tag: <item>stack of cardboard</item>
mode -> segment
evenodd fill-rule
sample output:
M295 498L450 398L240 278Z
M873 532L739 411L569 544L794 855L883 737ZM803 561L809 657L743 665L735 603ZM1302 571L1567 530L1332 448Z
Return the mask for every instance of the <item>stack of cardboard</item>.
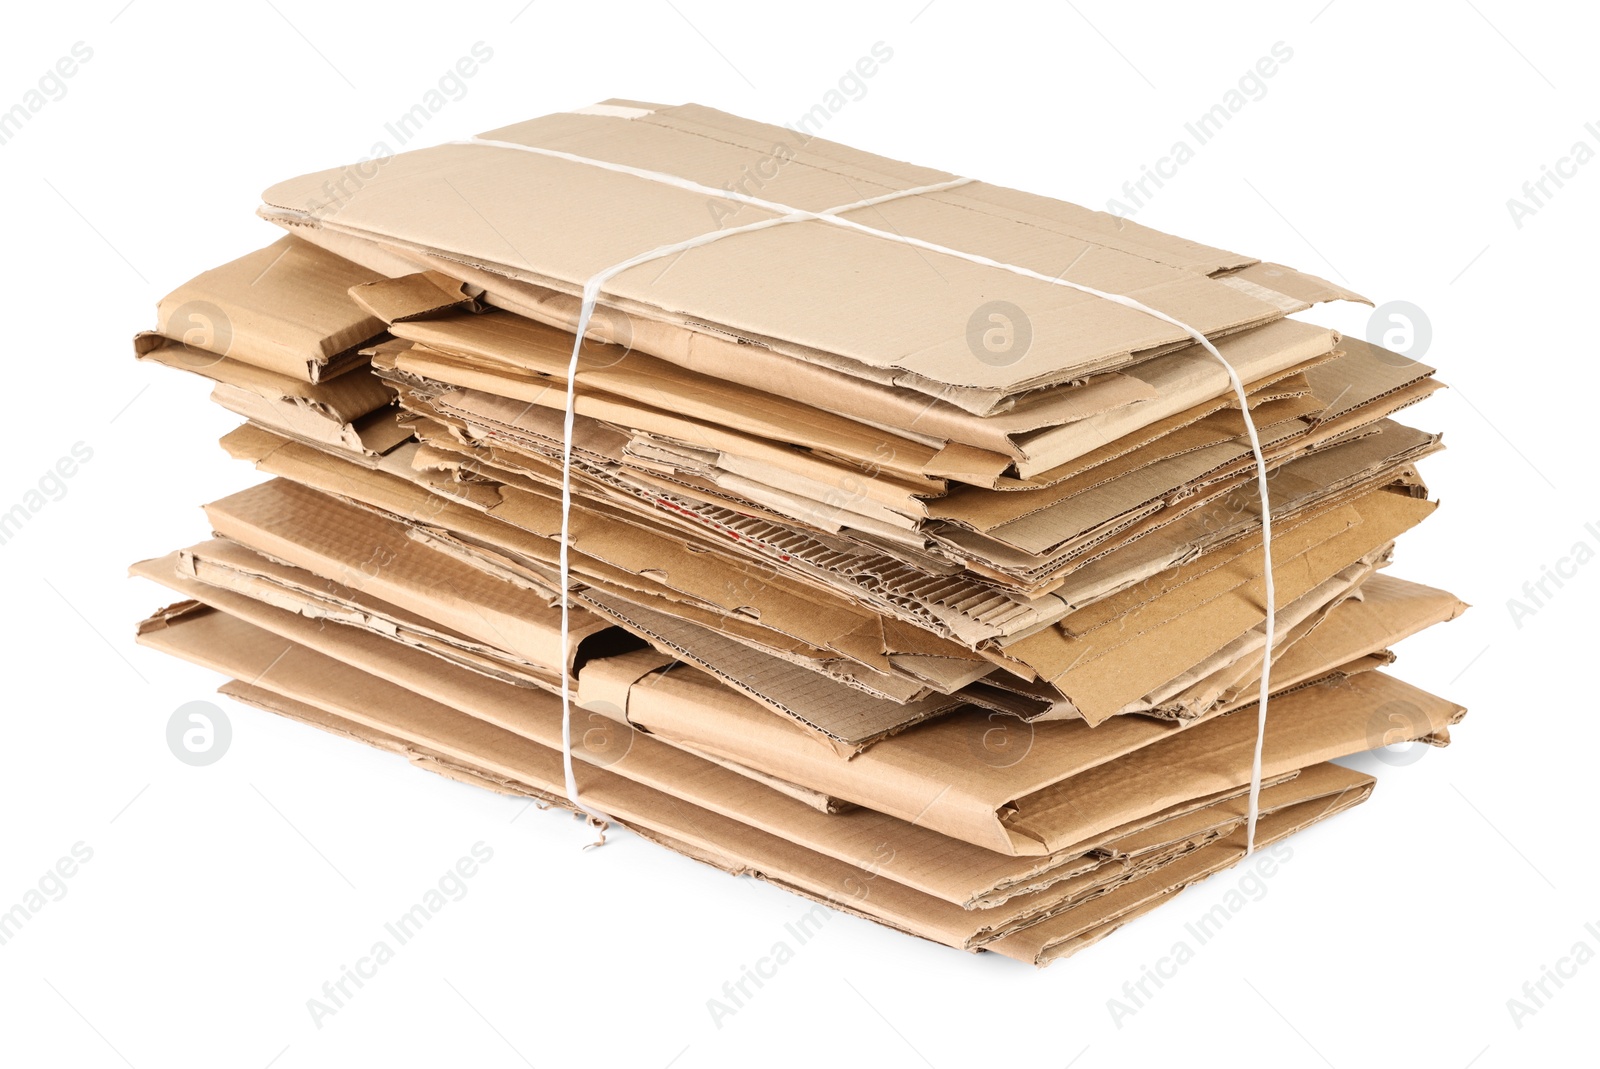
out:
M400 753L442 774L570 807L563 784L561 687L576 696L573 752L582 804L676 850L941 943L1044 963L1080 948L1242 856L1255 727L1254 698L1266 653L1263 546L1254 457L1226 370L1178 327L1048 278L1131 296L1205 333L1240 374L1270 473L1277 620L1258 847L1366 799L1373 781L1332 761L1400 740L1442 744L1464 710L1385 674L1392 644L1463 609L1451 595L1383 574L1397 538L1433 510L1414 464L1440 442L1389 417L1438 388L1429 367L1286 316L1352 294L1320 279L1066 204L910 166L702 108L615 101L445 145L299 178L269 189L260 213L293 235L188 282L164 301L138 355L215 381L213 400L247 419L222 445L273 478L206 507L214 538L134 568L186 598L142 623L140 641L233 676L224 694ZM568 364L586 281L656 248L674 249L606 278L571 386L569 573L558 567ZM780 218L865 201L842 219ZM571 606L570 642L561 644L561 599Z

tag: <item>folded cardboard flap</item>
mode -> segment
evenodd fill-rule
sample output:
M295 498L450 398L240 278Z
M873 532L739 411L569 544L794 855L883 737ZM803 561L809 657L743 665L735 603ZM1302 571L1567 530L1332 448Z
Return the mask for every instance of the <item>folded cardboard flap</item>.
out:
M396 391L372 374L347 374L313 383L225 356L197 350L153 332L137 335L135 342L137 358L176 370L197 374L219 384L248 392L277 405L302 407L338 424L348 424L394 403Z
M175 567L180 575L213 586L230 590L311 619L364 629L499 680L556 691L561 675L550 668L534 664L375 597L370 593L262 556L226 539L213 539L178 552Z
M1350 675L1394 662L1395 656L1388 648L1428 627L1458 618L1469 606L1445 591L1380 573L1362 582L1359 597L1343 601L1312 629L1274 657L1272 680L1275 689L1322 681L1331 673ZM1259 658L1253 659L1254 670L1230 688L1222 697L1223 709L1231 710L1252 704L1259 681Z
M630 698L629 719L651 733L868 807L900 816L995 851L1021 855L1050 853L1139 816L1117 804L1146 805L1168 792L1209 793L1248 781L1255 728L1253 717L1221 717L1175 732L1155 721L1123 718L1092 728L1080 721L1042 722L1031 729L1025 754L1012 764L973 764L974 754L990 724L982 712L955 713L895 736L843 763L819 747L805 745L801 729L776 719L697 674L679 670L637 684ZM1331 687L1300 690L1274 701L1264 749L1269 768L1275 772L1368 749L1370 715L1384 702L1404 702L1417 708L1414 739L1431 736L1459 718L1462 709L1375 671ZM1087 778L1097 767L1111 766L1141 789L1120 793L1113 780L1103 796L1088 797Z
M727 634L738 634L729 618L702 617L700 624L685 618L689 605L655 601L656 609L646 608L637 578L629 583L631 591L605 586L605 574L596 577L580 555L573 567L602 585L584 596L589 606L662 650L695 663L737 689L767 703L773 710L812 726L846 752L854 752L895 730L954 707L960 702L926 702L927 684L920 681L894 692L893 701L886 701L889 678L878 674L892 665L879 652L885 649L882 634L875 634L871 645L844 645L842 630L823 633L815 629L823 620L813 591L785 617L777 597L786 588L774 578L762 575L759 582L730 588L725 564L681 558L694 570L674 573L673 585L685 591L692 589L716 602L719 614L738 610L743 604L757 607L765 642L773 642L768 627L796 628L813 643L857 657L861 665L846 683L832 684L825 678L808 680L794 676L794 665L811 665L811 671L837 669L803 659L786 663L771 660L776 647L765 653L703 633L707 624ZM1097 698L1092 690L1081 690L1082 705L1070 702L1060 688L1040 695L1048 703L1029 714L1088 715L1097 720L1117 712L1161 680L1134 689L1119 660L1087 660L1070 639L1065 645L1051 640L1051 635L1066 633L1045 631L1021 643L1020 663L1053 671L1052 664L1081 666L1080 677L1092 667L1119 690ZM1312 586L1422 517L1433 506L1408 498L1382 495L1366 508L1384 507L1384 517L1398 510L1407 517L1357 529L1342 541L1336 539L1318 551L1316 569L1285 578L1286 589ZM387 508L399 508L390 497L369 495L363 487L377 488L388 477L382 473L351 473L325 478L302 466L286 466L276 460L291 455L280 448L265 465L267 469ZM665 561L663 553L640 539L640 531L619 529L622 538L609 541L600 551L622 568L650 567L658 579L668 578L659 570ZM404 538L404 529L330 502L315 506L339 518L334 525L347 535L376 544ZM1179 633L1170 627L1187 627L1194 664L1212 650L1213 621L1202 612L1208 605L1184 591L1174 592L1192 598L1186 624L1169 626L1169 636ZM1261 573L1258 549L1237 578L1216 588L1237 587L1233 596L1238 603L1237 635L1259 623L1260 611L1249 587L1238 585ZM442 594L472 602L479 584L461 582L446 590L434 584L417 585L409 594L418 610L447 614L458 610L437 601ZM1304 541L1325 542L1361 515L1354 510L1326 530L1308 525L1313 537L1298 534L1293 523L1280 527L1280 560L1298 536ZM461 528L458 510L426 509L419 503L399 509L400 513ZM273 504L263 511L282 538L298 538L283 508ZM1171 657L1135 660L1137 669L1147 673L1163 665L1173 676L1189 666ZM986 688L961 687L960 697L978 704L995 705ZM497 543L526 552L534 547L527 539L507 541L511 532L498 527ZM292 489L286 484L279 490L270 485L245 492L249 498L265 498ZM575 525L575 545L580 551L592 547L584 524ZM703 571L708 582L691 588L682 582L698 572ZM1143 641L1169 653L1163 637L1153 635ZM1147 627L1130 627L1123 621L1124 638L1140 635ZM553 561L554 545L547 542L540 551L545 561ZM300 558L313 570L328 565L311 558ZM741 641L748 642L757 635L745 624ZM880 696L878 700L850 689L864 687ZM926 599L931 594L925 581L915 588ZM280 556L290 552L282 544L269 551ZM857 616L849 627L874 618ZM1197 564L1195 572L1208 572L1209 565ZM1135 647L1121 654L1125 658L1139 653ZM666 620L659 613L669 611L677 620ZM479 631L485 641L496 641L490 634ZM731 591L738 600L726 599Z
M202 364L206 353L222 356L309 383L318 383L363 365L359 350L384 332L384 322L357 305L348 295L349 287L378 279L378 274L291 235L194 278L159 301L157 334L179 344ZM154 343L150 334L136 340L136 351L150 349Z
M456 310L474 310L481 307L476 301L475 287L438 272L419 272L391 279L382 278L353 285L347 291L352 301L375 317L389 324L434 318Z
M1125 884L1096 899L1091 909L1047 919L1038 924L1023 928L986 948L1042 967L1073 953L1109 929L1168 899L1190 886L1240 862L1247 856L1245 832L1240 829L1221 841L1198 850L1162 871L1160 879ZM1256 849L1265 849L1312 824L1362 803L1370 796L1372 785L1355 786L1329 799L1310 802L1260 817L1255 836Z
M1038 668L1084 718L1096 723L1118 712L1128 703L1203 662L1206 656L1264 622L1266 610L1262 554L1255 551L1180 588L1175 594L1124 614L1117 628L1103 628L1081 637L1071 637L1054 628L1007 650ZM1363 521L1289 556L1274 555L1273 562L1278 608L1283 608L1359 560L1381 549L1433 511L1431 503L1377 490L1354 504ZM1169 602L1199 601L1187 612L1163 620ZM1322 532L1308 524L1293 532L1296 536ZM1293 540L1282 548L1294 550Z
M394 407L388 405L348 421L340 421L295 399L279 400L264 397L255 391L220 382L213 387L211 399L218 406L283 435L324 448L368 458L381 457L409 440L412 434Z
M579 596L585 605L645 641L672 663L690 663L726 686L812 732L841 756L848 756L916 723L970 705L965 690L952 695L932 695L908 701L895 701L785 661L690 622L674 618L601 591L589 590Z
M404 529L378 529L375 538L351 522L362 515L348 510L341 514L331 498L281 479L234 494L207 507L207 515L215 532L275 560L283 561L448 626L455 631L543 668L571 672L573 658L584 639L607 628L603 621L582 613L571 624L571 646L565 655L561 649L560 612L537 593L486 578L483 573L407 537ZM450 593L471 588L475 596L469 604Z
M1016 466L1021 479L1049 483L1065 476L1059 470L1129 435L1208 404L1213 410L1234 405L1226 371L1209 354L1195 345L1123 372L1146 383L1158 397L1144 405L1116 409L1056 428L1035 431L1017 444L1022 455ZM1336 332L1290 320L1283 320L1218 341L1215 345L1247 385L1257 389L1293 368L1300 372L1332 358L1338 338Z
M1054 482L1019 493L987 493L975 487L952 487L950 494L926 504L927 517L971 528L1024 550L1044 552L1155 497L1168 501L1186 496L1194 490L1254 464L1253 453L1236 408L1208 413L1151 441ZM1328 444L1334 437L1376 424L1395 410L1394 405L1413 403L1438 383L1409 382L1391 391L1380 377L1370 375L1362 361L1343 354L1317 368L1316 384L1309 393L1282 397L1271 385L1252 390L1252 413L1270 468ZM1071 527L1072 512L1087 508L1096 510ZM1376 377L1381 395L1368 395Z

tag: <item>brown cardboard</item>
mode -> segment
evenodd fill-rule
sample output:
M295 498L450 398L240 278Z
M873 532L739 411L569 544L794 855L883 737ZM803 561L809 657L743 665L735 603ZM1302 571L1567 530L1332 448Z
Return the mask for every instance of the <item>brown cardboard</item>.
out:
M1010 412L979 419L968 414L933 414L925 397L898 412L875 394L868 403L852 389L834 389L816 399L773 394L770 380L733 381L693 372L635 350L597 343L589 347L579 374L580 387L631 397L661 410L703 415L719 424L794 444L815 445L840 456L904 472L942 473L977 486L991 486L1010 460L1025 461L1028 476L1072 459L1039 432L1115 410L1126 410L1129 426L1141 426L1188 405L1228 394L1228 379L1215 359L1195 345L1120 375L1111 374L1051 398L1034 399ZM355 288L351 295L388 319L393 333L416 344L397 361L401 369L420 376L557 407L547 388L563 383L572 345L571 334L513 314L431 315L437 291L427 274ZM1332 333L1287 320L1222 340L1221 349L1247 383L1298 366L1332 349ZM959 465L952 462L954 444L972 447ZM395 291L422 290L413 308ZM872 434L873 427L902 427L902 435ZM846 420L830 414L847 407ZM931 435L936 449L924 451Z
M304 407L342 426L394 403L395 390L370 374L344 374L315 384L224 356L198 357L182 344L156 336L137 352L139 359L176 370L195 374L242 391L248 391L276 405Z
M368 591L330 580L258 554L227 540L213 539L180 551L176 564L178 574L212 586L230 590L305 617L365 629L422 650L447 661L513 683L557 691L562 678L548 667L522 660L498 648L436 624L427 618L376 599Z
M1274 657L1272 676L1274 690L1322 680L1335 671L1348 675L1392 663L1395 655L1388 648L1428 627L1457 618L1468 606L1447 592L1381 573L1364 580L1356 597L1343 600ZM1210 701L1228 710L1250 705L1260 681L1260 658L1254 655L1233 684ZM1187 694L1176 700L1167 715L1182 715L1181 703L1195 699Z
M1235 831L1227 838L1192 853L1161 872L1159 879L1126 884L1094 900L1087 910L1057 916L1010 934L985 948L1041 967L1078 951L1117 926L1168 900L1188 887L1243 860L1246 850L1244 831ZM1371 792L1351 791L1325 802L1313 802L1263 818L1257 828L1256 846L1266 848L1321 819L1359 804Z
M284 435L316 446L354 454L364 458L378 458L390 452L411 438L411 433L394 408L386 407L367 414L347 423L335 423L316 411L298 403L283 403L264 398L258 393L219 382L213 389L211 398L214 403L258 425ZM351 372L341 377L348 378L361 372Z
M363 365L360 349L384 332L384 324L348 297L348 287L376 280L377 274L292 236L196 277L163 298L158 306L159 328L135 339L136 352L148 352L166 340L181 345L194 364L205 365L223 357L315 384Z
M997 851L1026 855L1050 852L1141 815L1117 808L1110 783L1134 775L1151 793L1138 796L1151 802L1167 789L1199 795L1249 780L1248 750L1255 736L1254 717L1221 717L1175 733L1143 718L1121 718L1094 728L1076 720L1035 724L1030 748L1022 759L1003 768L973 767L971 741L985 730L982 713L955 713L889 738L844 764L821 748L801 746L795 727L769 717L697 674L682 669L634 686L629 720L653 733L887 813L893 813ZM1366 748L1370 712L1385 701L1408 701L1419 708L1420 735L1436 735L1462 714L1460 709L1374 671L1352 679L1338 689L1306 688L1275 700L1267 734L1267 768L1285 770L1286 752L1322 761ZM1110 793L1090 798L1088 783L1107 782ZM1071 806L1059 793L1070 782ZM588 667L603 672L603 660Z
M896 374L907 385L926 383L1003 396L1130 363L1134 356L1188 341L1184 335L1158 320L1072 290L818 222L798 222L703 246L664 273L647 265L611 279L607 303L633 315L704 325L795 357ZM298 228L313 240L325 230L476 263L511 278L572 293L594 272L641 252L719 228L707 211L707 195L577 163L502 148L446 145L396 155L369 181L346 193L335 170L280 183L265 194L265 217ZM1267 300L1169 261L1177 241L1149 234L1150 245L1136 246L1085 220L1083 209L1019 195L975 183L854 213L864 223L1094 286L1128 292L1210 335L1270 322L1303 302ZM767 132L755 124L693 106L655 109L635 121L593 116L554 116L596 156L717 183L742 152L693 124L707 119L730 136L754 140ZM797 152L765 194L796 209L824 210L869 196L952 177L854 152L812 138ZM992 367L974 359L966 340L968 316L999 290L1026 309L1040 343L1011 367ZM922 300L901 287L893 302L882 299L886 288L911 271L925 271L924 256L936 260L944 283ZM493 138L537 145L549 125L547 118L492 132ZM756 284L774 261L786 264L782 292ZM542 189L538 212L517 211L514 190ZM733 227L775 214L744 205L722 222ZM826 318L795 316L796 307L830 310ZM841 261L857 265L847 277L825 269ZM1351 295L1323 284L1327 298Z
M1056 482L1020 493L988 493L973 487L955 487L945 498L927 503L928 517L956 523L998 538L1025 521L1043 522L1062 532L1081 532L1085 528L1066 526L1065 506L1082 508L1082 498L1097 493L1103 496L1120 487L1134 488L1130 477L1151 480L1155 468L1170 467L1173 477L1149 485L1154 494L1182 496L1187 484L1214 480L1253 464L1253 456L1236 408L1208 414L1116 456L1108 456ZM1372 403L1425 383L1429 390L1439 385L1430 379L1414 380L1389 375L1395 368L1359 349L1315 367L1314 383L1307 395L1253 403L1252 413L1271 468L1331 439L1377 422L1396 410L1388 405ZM1098 518L1102 523L1149 500L1125 491L1099 507ZM1012 545L1039 553L1069 539L1065 533L1035 545L1011 539ZM1408 404L1420 399L1426 392L1412 392L1402 399Z
M993 948L1023 960L1024 941L996 942L996 924L983 919L988 915L956 914L906 892L876 867L842 868L822 856L805 852L771 850L771 840L741 828L712 847L701 837L706 824L678 806L667 805L627 825L642 836L731 873L766 879L834 908L928 938L980 952ZM1122 922L1170 898L1176 891L1236 861L1240 852L1223 824L1138 869L1100 863L1080 874L1067 899L1035 912L1034 922L1055 918L1056 928L1093 929ZM556 795L459 762L258 686L235 681L219 689L227 696L407 756L413 764L451 778L563 808L565 800ZM1294 831L1360 803L1370 794L1371 780L1325 764L1314 771L1332 774L1321 794L1284 805L1273 805L1273 788L1263 791L1264 807L1257 843L1266 848ZM1049 954L1038 954L1031 962L1042 966L1071 952L1064 940L1051 937ZM1202 849L1208 851L1204 866L1186 865L1171 872L1167 867ZM1143 893L1133 893L1132 882L1149 879ZM1124 888L1122 898L1099 903L1102 897ZM661 829L669 826L696 842L690 843ZM1142 909L1129 909L1128 900L1143 898ZM1012 922L1005 934L1028 931Z
M1361 298L1324 280L1046 198L969 181L696 107L618 101L395 157L351 185L349 168L305 176L269 189L261 214L295 235L200 276L161 303L162 329L135 339L140 357L210 379L213 402L248 420L223 445L275 479L207 506L215 538L134 569L190 598L141 623L140 642L235 676L227 694L377 746L451 779L572 809L562 771L562 692L573 693L575 769L583 798L646 838L726 870L753 874L845 911L949 945L1043 964L1089 944L1242 856L1267 615L1276 614L1258 829L1263 846L1366 798L1372 779L1329 764L1396 735L1443 746L1464 709L1385 675L1394 643L1465 608L1447 593L1384 576L1399 536L1434 510L1416 464L1441 442L1389 418L1439 388L1431 368L1288 316L1322 301ZM646 249L741 232L610 276L568 384L579 291L595 272ZM1248 406L1268 473L1277 600L1269 614L1255 463L1238 404ZM1239 371L1244 398L1187 330L1072 287L1128 294L1199 328ZM757 204L730 203L717 189L780 142L786 157ZM998 323L1022 342L1002 360L983 350ZM890 198L828 218L782 218L886 194Z
M876 724L858 719L862 711L873 705L870 695L857 697L843 691L838 701L826 708L814 704L801 708L777 693L763 695L772 708L794 715L801 721L816 727L851 752L873 742L884 734L936 712L950 708L949 704L913 706L898 712L878 704L886 718ZM1097 720L1118 710L1144 690L1134 692L1131 697L1121 692L1105 698L1094 698L1091 692L1081 692L1077 700L1057 682L1054 697L1054 715L1088 715ZM1166 678L1170 678L1199 661L1215 647L1208 644L1214 632L1211 621L1196 611L1191 617L1200 645L1187 655L1192 658L1187 664L1178 661L1173 654L1186 648L1176 644L1165 652L1169 655L1158 662L1145 662L1140 665L1142 671L1159 670L1165 665ZM1063 647L1054 653L1060 642L1046 644L1047 637L1060 632L1045 632L1025 641L1018 656L1022 663L1038 666L1053 664L1077 664L1084 656L1076 650ZM1336 546L1323 555L1328 563L1318 566L1323 570L1307 573L1302 580L1310 587L1355 558L1392 538L1392 534L1382 537L1364 532L1356 537L1366 542L1357 542L1355 550L1345 551L1349 559L1338 559L1336 554L1342 551ZM673 650L677 655L684 656L687 648L682 640L675 642L658 627L639 627L639 618L648 613L619 613L617 603L611 603L609 611L612 618L663 649ZM1234 595L1241 600L1238 610L1242 614L1237 633L1242 633L1259 621L1259 610L1254 607L1247 589L1241 589ZM838 634L825 640L827 645L842 652L848 649L855 658L874 658L875 651L882 649L882 635L877 636L875 646L842 647ZM883 696L888 696L889 680L856 670L850 677L854 685L868 687ZM761 606L761 620L777 622L777 618L770 615L769 580L764 579L757 591L740 591L741 595L752 592L759 595L754 603ZM751 693L747 669L720 670L720 678ZM921 701L919 695L926 695L928 683L916 683L911 689L899 688L898 693L900 702ZM1108 673L1120 683L1125 679L1131 681L1136 677L1122 675L1121 661L1106 661L1099 664L1098 670ZM377 523L377 519L348 515L339 522L347 528L356 529ZM813 602L808 601L800 613L808 625L818 622L814 617ZM815 660L803 658L792 662L809 664L813 670L837 671ZM718 672L719 668L704 656L690 657L708 670ZM700 622L727 630L726 622L700 617ZM340 480L337 485L349 493L353 487L352 476ZM1286 559L1287 549L1293 541L1280 541L1279 559ZM709 593L717 597L723 596L724 585L720 580ZM674 604L669 611L681 616L688 610L681 604ZM1419 502L1415 504L1417 518L1425 514L1429 506ZM1327 528L1326 533L1312 535L1312 540L1328 537L1336 528ZM1162 640L1153 636L1145 642L1160 649ZM987 705L982 695L969 693L968 698ZM1284 591L1298 590L1293 581L1285 580ZM258 496L274 492L264 488L248 492ZM765 645L767 656L784 652ZM586 567L581 559L574 564L580 572L586 571ZM381 475L360 475L363 480L382 479ZM1396 502L1389 509L1413 507ZM546 559L553 559L553 550L545 549ZM661 560L653 551L646 560ZM425 592L413 592L414 597L429 597ZM892 658L882 667L893 668ZM281 554L287 551L280 546L275 552ZM1369 529L1373 531L1390 530L1383 527ZM636 601L639 596L637 591L630 596ZM790 654L798 656L800 651L790 650ZM1253 566L1259 575L1259 562ZM1239 580L1234 580L1230 585L1237 587ZM382 536L373 536L373 540L382 540ZM297 478L307 478L302 471ZM740 675L745 675L744 682L739 682ZM1047 705L1042 710L1047 712L1051 707ZM748 665L750 655L744 655ZM442 514L436 513L433 518L439 518ZM587 545L580 540L579 547ZM1054 675L1045 677L1054 681ZM723 655L725 663L730 659Z
M1102 628L1076 637L1057 627L1011 645L1006 652L1037 668L1087 720L1100 721L1265 620L1263 561L1258 550L1185 585L1176 593L1123 615L1116 628ZM1389 543L1433 511L1431 503L1378 490L1354 504L1362 522L1327 537L1295 557L1274 553L1274 575L1279 606L1287 605L1348 566ZM1308 524L1290 532L1295 538L1283 547L1289 550L1322 534L1321 525ZM1183 615L1162 619L1178 602L1200 598L1200 603Z
M248 669L256 681L246 686L276 694L276 704L314 705L323 711L301 719L356 723L355 737L376 733L379 745L396 740L416 757L435 759L441 767L554 801L560 788L558 754L352 670L290 643L289 647L224 614L174 607L141 626L141 641L224 671ZM1109 865L1074 866L1055 883L1021 891L993 908L968 910L938 902L893 879L897 838L878 839L874 861L863 867L845 866L837 889L869 905L864 914L951 944L975 949L1001 935L1056 916L1111 889L1145 877L1238 824L1238 809L1223 812L1205 829L1177 829L1176 847L1154 852L1144 864L1128 865L1134 854L1115 850ZM591 797L630 825L670 829L672 837L695 831L719 858L751 857L754 847L769 845L770 835L621 778L606 768L591 768ZM1312 802L1369 789L1370 779L1341 770L1319 769L1302 784L1296 780L1266 789L1267 814L1298 812ZM795 843L785 842L781 872L815 881L817 872L840 875L839 865ZM828 827L841 822L753 785L744 790L785 812L796 822ZM1275 821L1262 826L1269 842ZM235 692L252 693L235 683Z
M444 709L472 708L471 720L496 725L519 736L559 747L559 712L553 702L525 692L520 695L471 676L447 672L442 679L416 669L416 655L365 634L339 629L334 649L351 664L347 669L293 640L318 637L315 625L238 595L197 586L166 570L172 558L140 565L135 571L180 590L192 591L243 615L166 612L141 626L141 639L226 672L246 673L260 684L312 695L343 678L357 716L366 722L394 724L397 714L414 711L402 733L411 740L443 743L443 731L470 719ZM994 855L867 810L852 809L833 820L819 819L815 807L796 808L792 797L772 797L770 777L757 789L748 779L705 768L701 755L677 751L645 736L595 730L592 715L575 754L585 764L639 779L745 821L776 829L789 838L812 844L829 855L851 858L970 907L981 897L1002 901L1088 869L1078 862L1092 854L1110 858L1130 856L1115 844L1117 836L1137 829L1147 843L1164 819L1181 817L1192 826L1194 813L1217 802L1237 802L1237 793L1199 800L1132 829L1119 829L1099 843L1081 844L1053 859L1022 860ZM432 699L385 687L378 679L410 679L433 695ZM515 753L520 744L507 742L489 755ZM245 619L272 627L272 637ZM587 790L589 771L579 779Z
M540 668L569 671L585 639L606 629L603 621L576 613L571 626L571 647L564 655L560 645L559 612L542 596L498 581L406 537L404 529L357 527L346 521L360 514L337 511L337 503L288 482L274 481L231 496L209 506L206 513L217 533L271 558L281 560L433 620ZM462 602L454 594L465 589L474 592L470 602ZM434 589L452 593L450 598L429 597Z

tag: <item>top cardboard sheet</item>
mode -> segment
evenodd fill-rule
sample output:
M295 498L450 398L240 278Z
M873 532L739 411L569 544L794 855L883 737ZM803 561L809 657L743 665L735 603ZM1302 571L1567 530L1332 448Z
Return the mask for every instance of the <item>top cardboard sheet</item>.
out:
M1139 300L1213 337L1268 323L1319 300L1361 299L1330 283L1280 267L1252 272L1256 259L1198 245L1075 205L976 182L838 213L864 230L812 219L746 230L667 260L640 264L609 279L604 303L628 313L742 341L874 379L946 396L970 390L1002 398L1110 370L1188 342L1185 332L1149 315L1073 289L938 250L953 250ZM787 208L815 213L956 178L694 105L633 109L629 115L559 113L490 132L480 141L439 145L360 165L313 173L275 185L264 194L263 216L348 255L362 242L429 266L461 263L510 280L573 295L595 274L651 250L781 217ZM758 193L766 208L723 196L751 167L781 157ZM692 189L644 175L644 171L692 183ZM564 157L518 150L515 144L557 151ZM998 352L991 328L1011 333ZM901 236L938 248L910 246Z

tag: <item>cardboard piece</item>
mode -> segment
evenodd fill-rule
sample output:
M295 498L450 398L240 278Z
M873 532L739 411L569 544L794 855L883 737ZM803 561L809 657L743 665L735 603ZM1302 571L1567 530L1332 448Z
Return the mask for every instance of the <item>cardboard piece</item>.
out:
M144 355L168 342L178 343L192 362L203 367L223 357L309 383L318 383L365 364L359 350L384 332L384 324L349 298L348 287L376 280L377 274L292 236L194 278L163 298L158 306L158 329L135 338L136 353Z
M1400 535L1434 511L1417 466L1441 441L1391 418L1439 388L1431 368L1289 316L1324 301L1361 298L1323 280L1063 203L919 168L697 107L617 101L394 157L376 172L327 171L278 184L260 213L294 235L196 278L161 303L162 329L135 339L141 358L209 379L214 402L246 419L222 444L273 479L206 507L214 538L134 569L188 598L144 621L141 642L229 674L239 699L390 750L439 775L563 807L561 692L573 694L581 796L668 848L941 943L1042 964L1088 945L1240 857L1256 725L1249 710L1267 652L1263 520L1241 402L1259 432L1272 509L1276 624L1259 841L1265 845L1366 798L1372 780L1328 763L1400 735L1442 746L1464 710L1386 675L1394 643L1463 609L1449 594L1385 576ZM695 247L609 273L570 385L567 366L583 283L608 265L689 239ZM1188 331L1073 286L1129 295L1200 328L1240 373L1244 398ZM727 176L774 158L753 200L725 197Z
M837 884L838 891L874 885L842 908L869 903L864 914L970 950L1082 906L1117 887L1148 877L1206 843L1219 840L1239 825L1238 798L1197 820L1195 810L1161 833L1151 829L1129 838L1126 850L1109 843L1104 857L1020 889L1013 881L1009 895L995 905L965 908L935 899L894 878L907 865L895 863L900 839L881 826L874 863L853 867L761 830L622 777L617 771L643 740L635 740L622 758L588 770L596 797L622 799L622 805L606 805L626 822L713 844L719 856L748 859L816 887L818 874L865 878ZM344 732L428 760L459 778L474 777L516 792L559 801L559 753L347 668L291 643L289 647L229 615L181 604L156 615L141 626L141 641L225 671L250 669L256 681L229 688L247 697L271 694L270 706L319 710L299 718L354 726ZM1271 817L1359 800L1370 787L1371 779L1330 765L1268 787L1267 812ZM825 828L842 823L758 785L743 788L759 812L771 808L797 823ZM774 857L773 840L785 845Z
M607 305L631 316L705 329L864 377L959 396L989 394L986 403L1133 363L1135 356L1188 342L1175 328L1115 304L941 253L908 248L880 235L900 234L1094 286L1129 293L1211 336L1270 322L1306 304L1283 292L1230 285L1193 264L1190 244L1145 230L1136 241L1116 237L1093 212L976 183L844 214L879 234L810 221L777 226L700 247L665 273L645 265L610 279ZM583 163L495 146L452 144L401 153L353 191L338 170L307 175L267 190L262 215L315 241L325 232L480 266L502 277L572 294L595 272L641 252L708 232L775 217L780 213L743 204L719 220L705 193ZM781 131L692 105L651 110L631 120L568 113L489 132L488 140L544 147L581 141L588 158L669 173L710 186L768 150ZM808 139L763 193L774 203L816 212L954 177ZM1019 360L1004 366L977 361L967 343L968 318L999 288L1025 310L1036 342ZM901 286L892 302L883 292L930 257L945 284L921 298ZM785 285L779 291L758 283L771 262L785 263ZM520 210L515 191L540 188L539 212ZM1323 299L1355 297L1317 279ZM795 308L828 309L827 316L796 316ZM829 268L842 261L856 266L847 276ZM1224 256L1226 266L1247 266L1249 258Z

